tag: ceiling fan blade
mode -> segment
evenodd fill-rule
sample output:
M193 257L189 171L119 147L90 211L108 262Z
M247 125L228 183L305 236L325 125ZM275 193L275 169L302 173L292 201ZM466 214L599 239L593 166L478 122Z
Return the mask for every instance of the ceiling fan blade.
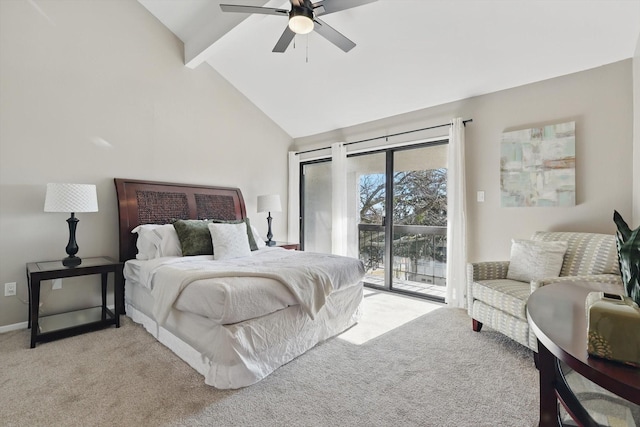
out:
M272 52L282 53L286 51L287 48L293 39L296 34L287 26L284 31L280 38L276 44Z
M314 27L314 30L341 49L345 52L351 51L350 50L357 45L356 44L320 19L316 18L315 20L316 24Z
M356 7L375 2L378 0L322 0L313 4L313 6L316 16L320 16Z
M220 4L221 10L225 12L253 13L260 14L277 15L281 15L288 16L290 11L283 9L261 7L242 5Z

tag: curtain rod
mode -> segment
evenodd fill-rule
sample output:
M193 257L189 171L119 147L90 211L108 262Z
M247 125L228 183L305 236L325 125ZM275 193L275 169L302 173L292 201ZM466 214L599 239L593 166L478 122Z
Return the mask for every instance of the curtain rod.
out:
M345 146L360 143L367 142L379 139L387 138L392 137L428 130L447 126L451 126L451 123L442 124L408 131L387 135L381 136L350 142L344 144ZM329 146L309 150L296 152L295 155L297 155L320 151L332 148ZM473 119L462 120L463 125L466 126L466 124L473 121Z

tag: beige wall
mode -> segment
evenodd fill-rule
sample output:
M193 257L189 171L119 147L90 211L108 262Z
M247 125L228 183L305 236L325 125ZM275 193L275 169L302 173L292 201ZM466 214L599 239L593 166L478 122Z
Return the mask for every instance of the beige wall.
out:
M632 60L626 60L595 69L418 111L366 124L295 140L297 149L320 147L336 141L351 141L410 130L448 122L453 116L474 120L466 128L466 158L469 249L469 261L509 259L510 238L528 238L535 230L560 230L614 233L615 229L612 219L614 208L625 218L631 218L632 204L632 167L633 131ZM570 208L501 208L500 203L500 141L502 132L568 121L576 121L576 167L577 205ZM445 128L425 133L412 134L414 139L448 132ZM485 191L485 203L476 203L476 193L479 189Z
M42 212L47 181L97 184L99 213L79 213L78 237L79 256L118 255L116 198L113 177L232 186L242 188L251 221L266 235L266 218L256 212L256 195L268 193L287 194L287 151L292 139L206 64L192 70L183 65L183 44L135 0L50 1L46 2L1 1L0 6L0 327L27 320L25 262L63 258L68 237L67 214ZM49 313L95 300L99 294L85 285L70 280L63 282L63 290L51 291L50 283L44 286L42 311ZM273 213L275 238L286 237L286 212ZM6 282L18 282L18 297L3 297Z

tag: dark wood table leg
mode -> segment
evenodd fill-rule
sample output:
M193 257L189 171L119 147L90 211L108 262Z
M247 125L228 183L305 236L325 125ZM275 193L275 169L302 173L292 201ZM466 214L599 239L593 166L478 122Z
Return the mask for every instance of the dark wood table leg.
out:
M559 418L558 403L556 395L555 382L555 356L538 340L538 362L540 385L540 410L539 427L557 427L561 426Z
M114 273L114 308L116 317L115 322L116 328L120 328L120 315L124 313L124 288L123 271L121 267L117 267Z
M30 276L28 269L27 271L27 275L28 295L28 329L32 328L31 327L31 307L32 301L31 303L32 297L31 293L32 291Z
M30 312L31 334L30 348L35 348L38 332L39 301L40 297L40 280L36 279L31 283L30 290Z
M101 317L102 321L106 321L107 311L107 289L108 277L108 273L103 273L102 272L101 277L102 305L102 313Z

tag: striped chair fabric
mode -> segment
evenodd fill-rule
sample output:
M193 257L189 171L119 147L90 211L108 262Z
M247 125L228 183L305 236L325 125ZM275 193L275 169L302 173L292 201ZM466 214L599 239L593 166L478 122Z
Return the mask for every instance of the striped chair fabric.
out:
M537 352L537 341L527 322L526 313L526 303L530 294L541 286L557 282L581 281L598 282L603 290L624 292L618 264L615 236L603 234L571 232L535 232L531 240L546 241L566 241L568 245L559 277L538 279L528 283L507 279L509 261L502 261L469 263L467 267L467 309L470 316L475 320L508 336Z

